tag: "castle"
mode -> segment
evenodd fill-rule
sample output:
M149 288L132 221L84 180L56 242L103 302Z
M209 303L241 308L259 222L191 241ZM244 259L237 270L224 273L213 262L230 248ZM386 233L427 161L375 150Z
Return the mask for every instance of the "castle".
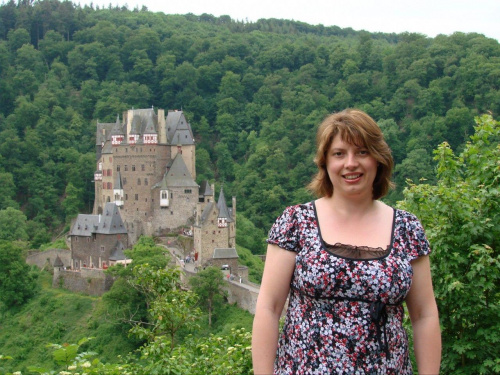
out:
M123 250L135 243L141 235L154 236L163 236L171 232L183 232L193 236L193 247L191 251L198 266L229 264L234 274L238 274L237 257L235 246L236 224L236 199L232 197L232 207L228 208L222 187L216 202L214 186L205 181L199 186L196 182L196 147L191 127L182 111L176 110L168 111L166 115L164 109L158 109L157 113L152 109L132 109L124 112L121 122L118 115L115 123L97 123L96 142L95 201L92 215L79 215L73 225L70 233L72 248L72 269L84 267L105 268L117 261L123 261Z

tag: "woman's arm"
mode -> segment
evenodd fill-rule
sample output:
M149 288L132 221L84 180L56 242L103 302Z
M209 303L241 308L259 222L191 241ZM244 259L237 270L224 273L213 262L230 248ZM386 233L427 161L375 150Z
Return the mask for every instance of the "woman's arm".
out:
M252 353L254 372L255 375L266 375L273 374L273 367L276 356L278 338L279 320L289 292L291 280L295 266L295 259L296 253L282 249L275 245L268 245L264 271L256 307L256 311L253 324L252 343Z
M421 256L412 262L413 272L412 286L407 296L406 301L413 329L414 347L418 370L419 375L435 375L439 374L441 358L441 338L438 311L434 295L431 276L429 256Z

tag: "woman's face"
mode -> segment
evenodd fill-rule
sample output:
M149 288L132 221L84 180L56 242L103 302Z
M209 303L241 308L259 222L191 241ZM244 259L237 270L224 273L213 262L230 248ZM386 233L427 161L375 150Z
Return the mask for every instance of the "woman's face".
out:
M377 162L374 157L370 155L368 149L344 142L339 135L336 135L331 144L326 157L326 167L330 180L333 184L334 194L339 194L349 197L355 197L366 196L372 198L373 185L377 172Z

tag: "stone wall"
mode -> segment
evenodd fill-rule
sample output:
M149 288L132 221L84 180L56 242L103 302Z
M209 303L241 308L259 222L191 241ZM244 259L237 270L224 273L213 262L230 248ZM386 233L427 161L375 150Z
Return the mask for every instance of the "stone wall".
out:
M64 266L69 267L71 264L71 250L65 249L49 249L45 251L34 251L30 252L26 259L26 263L30 265L35 265L41 269L42 269L48 265L51 269L57 256L60 258L64 265Z
M259 287L254 284L250 285L245 283L239 283L238 278L233 281L226 280L225 289L228 294L228 303L236 303L238 307L248 311L252 314L255 314L256 304L257 299L259 291ZM181 281L186 284L188 284L188 279L197 274L186 269L183 269L183 273L181 277ZM181 266L177 258L177 266Z
M95 296L99 296L110 289L114 281L112 277L104 274L103 270L82 268L80 271L70 270L61 270L55 267L52 286L55 288L63 288L75 292L84 293Z

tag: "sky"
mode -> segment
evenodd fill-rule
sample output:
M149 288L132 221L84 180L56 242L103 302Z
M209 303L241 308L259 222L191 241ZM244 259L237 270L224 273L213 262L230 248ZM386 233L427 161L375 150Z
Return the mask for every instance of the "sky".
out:
M414 32L433 37L439 34L449 35L457 31L466 33L475 32L500 41L500 0L332 0L249 0L243 1L231 0L72 0L82 6L92 3L96 6L102 7L127 5L130 10L146 6L150 11L168 14L184 14L191 13L198 15L205 13L215 16L228 15L235 20L254 22L261 18L274 18L301 21L312 25L337 26L343 28L350 27L356 30L364 30L372 32Z

